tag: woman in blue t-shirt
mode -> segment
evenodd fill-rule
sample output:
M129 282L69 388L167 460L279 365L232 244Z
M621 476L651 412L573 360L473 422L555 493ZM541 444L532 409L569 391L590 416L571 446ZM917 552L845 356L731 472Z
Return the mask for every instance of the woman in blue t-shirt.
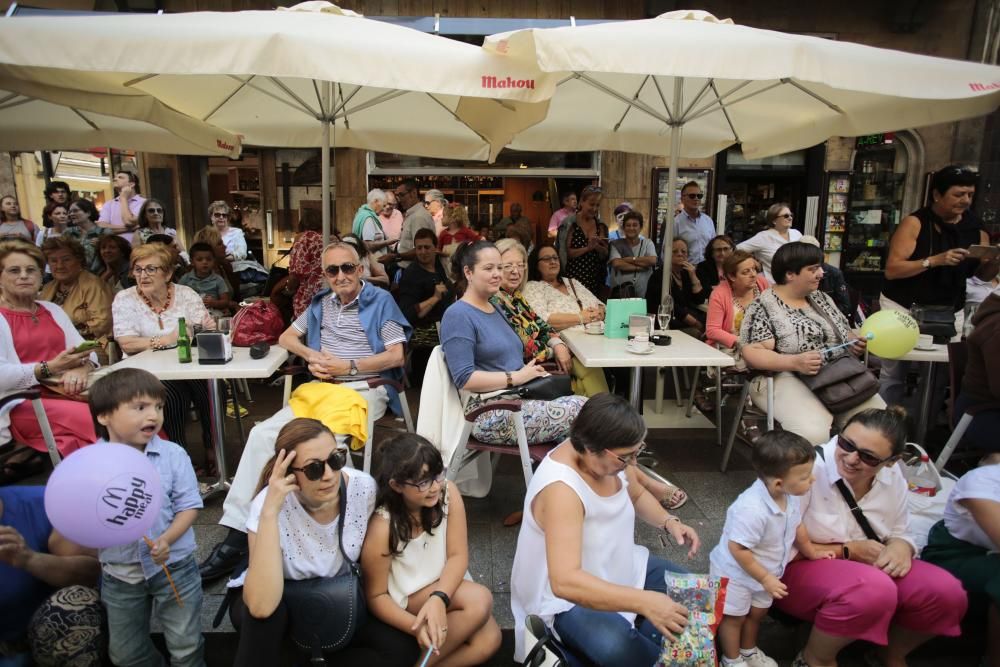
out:
M494 393L519 386L546 374L545 370L534 362L524 363L522 342L501 313L489 300L500 289L502 274L500 253L492 242L481 241L461 246L451 258L456 291L463 296L443 314L441 330L442 347L453 383L463 391L463 400L466 410L478 407ZM524 400L521 409L528 441L532 443L558 441L568 436L569 428L586 399L580 396L567 396L548 401ZM476 421L472 434L477 440L492 444L515 444L516 438L511 412L491 411L481 415Z

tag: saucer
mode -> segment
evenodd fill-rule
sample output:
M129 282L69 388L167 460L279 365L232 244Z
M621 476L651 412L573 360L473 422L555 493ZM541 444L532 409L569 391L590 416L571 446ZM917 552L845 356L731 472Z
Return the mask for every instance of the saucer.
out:
M937 349L936 345L932 344L930 346L924 347L916 345L914 346L914 350L921 351L934 351Z
M604 335L605 331L603 324L599 327L592 327L587 324L584 328L584 333L592 335Z
M633 346L627 345L625 349L630 353L640 355L646 355L651 354L654 350L655 346L651 343L644 348L637 348Z

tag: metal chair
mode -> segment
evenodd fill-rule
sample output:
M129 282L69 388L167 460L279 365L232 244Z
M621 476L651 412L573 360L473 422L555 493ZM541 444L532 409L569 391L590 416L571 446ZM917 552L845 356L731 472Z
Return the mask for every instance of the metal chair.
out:
M53 467L57 466L61 462L62 458L57 448L52 431L41 400L41 391L37 387L14 392L6 395L0 399L0 408L15 400L30 400L37 420ZM7 444L17 444L13 442Z
M774 386L773 373L751 369L740 370L728 369L723 374L731 378L742 380L742 386L736 411L723 453L720 468L722 472L726 472L740 422L745 412L749 395L751 382L759 376L765 376L767 385L767 410L766 415L768 431L773 430L775 425L774 414Z
M415 431L403 383L394 380L378 377L362 380L368 384L369 389L374 389L381 386L393 387L399 395L404 423L406 432L414 433ZM304 365L289 365L278 371L285 376L284 385L282 407L287 406L292 392L292 381L294 376L303 374L311 376ZM363 471L370 474L373 446L374 431L376 427L373 413L369 412L367 428L368 438L364 445Z
M948 461L962 440L966 431L977 414L987 411L1000 410L1000 403L984 403L971 406L964 411L934 464L939 472L943 472ZM968 345L965 341L948 343L949 371L949 397L948 402L949 422L954 424L954 404L957 397L960 393L968 355Z

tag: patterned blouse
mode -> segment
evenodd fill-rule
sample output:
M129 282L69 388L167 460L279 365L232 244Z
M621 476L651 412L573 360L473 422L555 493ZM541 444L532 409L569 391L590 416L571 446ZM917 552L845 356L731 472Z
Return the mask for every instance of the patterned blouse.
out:
M293 299L293 319L297 319L302 312L307 308L313 296L325 285L321 262L322 246L322 235L314 230L309 230L302 233L292 246L289 259L289 273L298 279L299 284Z
M550 347L550 341L553 337L558 338L558 334L542 319L531 309L519 290L512 295L500 289L495 296L491 298L491 302L497 307L522 341L525 360L547 361L553 357L553 353Z
M607 258L596 250L592 250L573 258L568 258L565 273L567 277L577 279L589 290L593 293L599 292L604 284L607 270ZM587 235L583 230L574 220L570 228L566 246L571 249L585 248L589 241ZM608 227L603 223L597 220L597 235L605 239L608 239Z
M603 305L598 298L578 281L574 279L564 278L563 282L567 285L567 293L565 294L543 281L530 281L524 286L523 295L530 306L539 317L547 322L553 314L562 313L576 314L584 309ZM582 325L578 324L568 328L575 329L582 329Z
M810 307L801 309L788 306L772 289L768 289L747 307L740 330L741 345L773 340L775 344L775 351L784 354L797 354L809 351L818 350L844 342L851 337L850 325L828 295L818 290L809 294L806 299ZM824 353L825 361L849 354L847 348L841 348L831 353Z

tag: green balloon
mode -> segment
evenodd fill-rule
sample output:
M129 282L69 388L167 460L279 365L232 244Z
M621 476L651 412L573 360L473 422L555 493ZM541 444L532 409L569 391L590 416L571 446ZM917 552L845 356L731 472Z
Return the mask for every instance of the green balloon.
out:
M918 341L919 333L919 327L916 321L909 313L895 310L881 310L870 317L866 320L860 330L863 337L868 338L868 350L879 357L887 359L900 359L912 350Z

